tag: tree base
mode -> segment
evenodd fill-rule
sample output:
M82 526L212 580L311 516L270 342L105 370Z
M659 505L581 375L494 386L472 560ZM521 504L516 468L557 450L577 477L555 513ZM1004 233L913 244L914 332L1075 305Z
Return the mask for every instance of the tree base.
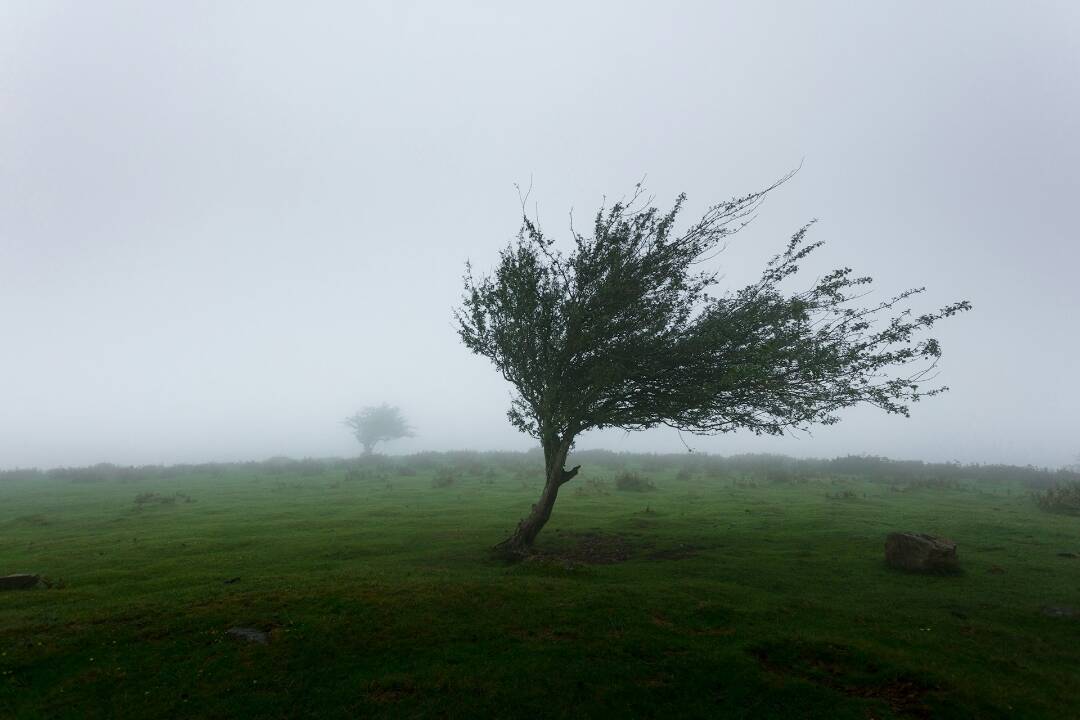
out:
M492 559L508 564L515 564L526 559L534 554L532 546L521 541L522 540L515 535L489 548Z

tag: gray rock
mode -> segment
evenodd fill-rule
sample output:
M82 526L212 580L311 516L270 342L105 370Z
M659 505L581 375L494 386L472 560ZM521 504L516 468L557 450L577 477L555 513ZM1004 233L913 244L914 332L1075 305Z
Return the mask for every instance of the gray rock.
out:
M6 576L0 576L0 591L10 590L29 589L35 588L42 583L40 576L31 574L14 574Z
M1077 617L1080 613L1075 608L1068 606L1044 606L1042 609L1042 614L1049 617L1068 618Z
M231 627L225 633L236 638L261 644L267 644L269 641L269 635L265 632L254 628L236 627Z
M886 540L885 551L886 562L892 567L913 572L949 573L956 572L959 568L956 543L948 539L927 534L910 532L898 532L889 534Z

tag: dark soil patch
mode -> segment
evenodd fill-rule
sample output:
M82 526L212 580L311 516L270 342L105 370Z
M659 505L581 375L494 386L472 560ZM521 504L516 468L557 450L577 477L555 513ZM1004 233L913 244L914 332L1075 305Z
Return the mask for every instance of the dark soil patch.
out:
M623 535L594 532L564 533L561 538L565 544L557 548L547 548L539 550L536 554L542 558L548 558L576 563L596 565L621 563L629 560L642 545Z
M933 718L932 709L926 704L926 696L939 688L934 684L911 673L886 666L879 661L851 647L828 643L817 643L795 640L788 642L762 644L748 650L766 670L778 674L798 678L855 697L884 701L898 715L916 718Z
M14 574L0 577L0 591L34 589L44 586L48 585L39 575L31 574Z
M508 631L510 635L520 640L551 642L554 641L562 641L577 642L582 638L578 633L568 630L560 630L547 627L542 627L538 628L518 629Z
M690 544L680 544L680 545L668 548L657 550L648 555L649 560L680 560L694 557L707 548L703 546Z
M369 685L367 695L371 701L382 704L389 703L396 703L416 694L418 690L414 680L409 676L393 676L373 681Z
M268 643L270 638L267 632L255 628L243 627L232 627L227 630L226 634L238 639L265 645Z
M16 525L23 525L35 527L43 527L50 524L49 520L42 514L33 514L18 517L11 521L11 524Z

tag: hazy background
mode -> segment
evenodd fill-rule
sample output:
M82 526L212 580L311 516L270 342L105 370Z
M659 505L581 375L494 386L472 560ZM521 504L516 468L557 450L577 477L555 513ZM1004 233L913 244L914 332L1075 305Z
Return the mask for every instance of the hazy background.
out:
M827 240L817 266L848 265L875 276L879 295L925 283L917 310L967 297L976 310L942 325L943 375L952 393L916 406L910 421L855 409L842 424L796 438L686 437L693 448L715 452L777 451L806 457L868 452L902 458L1062 465L1079 453L1080 282L1075 217L1080 188L1080 3L575 3L64 3L0 2L0 467L118 462L128 464L357 454L359 447L339 421L360 407L385 401L400 406L419 433L388 450L531 448L504 420L510 390L487 363L459 345L451 320L466 258L486 270L519 224L514 182L529 183L548 232L562 235L571 205L582 220L644 175L661 205L683 190L690 195L688 218L711 202L759 188L806 160L802 171L768 200L759 218L718 260L732 286L751 280L798 226L818 216L814 237ZM684 449L674 432L592 434L578 446L658 452Z

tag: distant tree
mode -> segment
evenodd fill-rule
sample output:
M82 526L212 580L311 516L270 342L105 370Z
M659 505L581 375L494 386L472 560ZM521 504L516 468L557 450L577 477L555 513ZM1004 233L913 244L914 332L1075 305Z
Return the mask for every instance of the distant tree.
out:
M345 420L344 424L351 428L356 438L363 447L364 455L371 455L377 443L407 437L414 436L413 430L406 422L398 408L385 404L377 406L367 407Z
M816 423L835 424L839 409L865 403L906 417L909 403L943 392L947 387L925 387L942 352L936 339L916 337L941 319L971 308L966 300L917 317L900 305L923 289L908 290L876 304L857 306L872 278L853 276L850 268L839 268L815 280L808 289L792 291L782 287L799 271L799 263L823 243L807 241L809 224L794 234L784 251L767 264L759 280L735 292L710 295L719 275L704 266L728 237L742 228L766 195L787 177L767 189L709 207L700 219L678 232L675 223L686 197L681 194L667 213L650 206L639 185L631 199L598 209L588 238L571 228L572 244L564 251L524 211L521 230L502 252L494 273L477 278L467 262L463 302L454 312L461 341L472 351L489 359L516 390L507 416L514 426L538 439L545 455L546 481L538 502L499 549L511 554L526 554L549 517L560 487L577 475L580 466L565 470L566 459L578 435L590 429L614 427L631 430L665 426L702 434L745 430L758 434L780 434Z

